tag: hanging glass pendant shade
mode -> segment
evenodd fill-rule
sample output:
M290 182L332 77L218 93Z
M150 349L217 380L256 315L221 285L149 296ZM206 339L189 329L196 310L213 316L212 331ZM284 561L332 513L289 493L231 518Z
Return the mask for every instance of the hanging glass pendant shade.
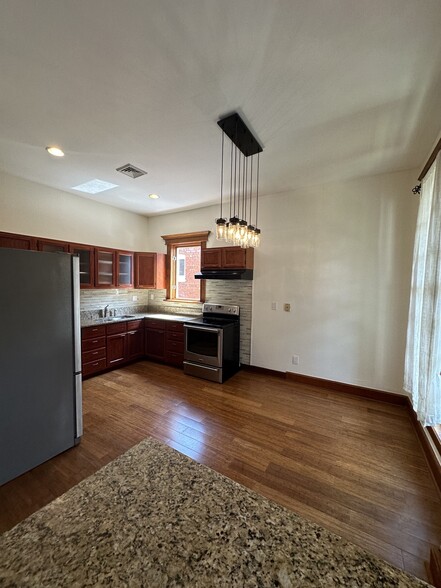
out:
M217 219L216 220L216 239L219 240L223 240L226 238L227 226L227 222L225 218L219 218Z

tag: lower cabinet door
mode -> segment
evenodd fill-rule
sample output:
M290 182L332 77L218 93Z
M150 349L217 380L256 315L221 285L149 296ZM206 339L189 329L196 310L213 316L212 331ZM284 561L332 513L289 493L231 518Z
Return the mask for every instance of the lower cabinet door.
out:
M126 333L121 333L113 335L107 335L107 367L114 367L114 366L125 362L127 357L126 342Z
M138 358L144 356L144 329L139 330L127 332L128 359L130 360Z
M152 358L160 360L165 360L165 330L148 329L148 327L145 331L145 355Z

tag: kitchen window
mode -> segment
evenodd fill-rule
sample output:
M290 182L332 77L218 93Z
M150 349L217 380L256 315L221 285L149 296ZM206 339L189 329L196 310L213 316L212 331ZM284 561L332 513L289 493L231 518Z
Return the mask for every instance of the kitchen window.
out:
M195 280L194 275L200 271L201 257L201 251L206 247L206 243L208 239L209 231L203 232L179 234L162 236L167 245L167 291L166 298L171 301L188 302L204 302L205 298L205 284L204 280Z

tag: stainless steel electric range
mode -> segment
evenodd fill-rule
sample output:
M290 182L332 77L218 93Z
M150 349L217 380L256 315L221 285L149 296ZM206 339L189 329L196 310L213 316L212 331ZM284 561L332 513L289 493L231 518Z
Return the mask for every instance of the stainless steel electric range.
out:
M203 314L199 317L190 320L184 323L185 342L184 349L184 372L190 375L221 383L238 371L240 367L240 306L205 303L203 307Z

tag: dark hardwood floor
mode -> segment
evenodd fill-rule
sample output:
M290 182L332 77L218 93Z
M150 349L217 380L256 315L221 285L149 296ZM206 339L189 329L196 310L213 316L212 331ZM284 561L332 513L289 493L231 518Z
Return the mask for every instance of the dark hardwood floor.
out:
M84 381L84 435L81 444L0 488L0 532L8 529L149 435L161 440L180 451L376 554L398 567L426 579L424 560L429 559L430 547L441 543L441 500L430 474L406 408L296 383L276 377L242 371L222 386L184 375L180 370L145 361Z

